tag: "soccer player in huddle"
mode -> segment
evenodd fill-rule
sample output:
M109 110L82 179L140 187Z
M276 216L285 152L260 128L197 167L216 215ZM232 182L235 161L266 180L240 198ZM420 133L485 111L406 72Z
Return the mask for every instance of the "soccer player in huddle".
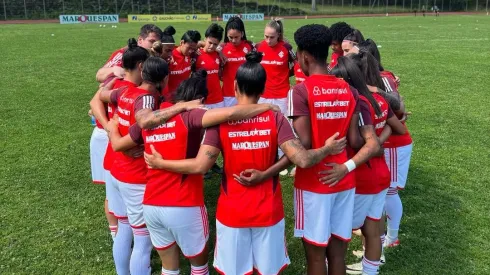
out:
M117 183L113 181L110 173L114 160L114 153L110 141L105 151L103 166L105 174L106 190L106 196L108 203L108 211L117 218L115 226L110 229L114 231L113 256L117 273L120 274L125 274L129 273L129 256L131 252L132 236L132 232L128 221L126 207L122 199ZM137 46L135 38L128 41L128 46L123 55L122 61L122 65L125 71L123 79L113 79L111 85L116 89L126 87L137 87L142 81L141 75L143 62L149 57L147 50ZM100 121L111 119L117 110L117 105L110 103L107 104L107 118L106 115L106 109L103 102L100 99L100 92L97 92L91 101L91 108L96 118ZM126 152L126 154L130 153L135 154L143 154L137 151L133 152Z
M191 74L191 70L196 58L197 44L200 40L201 36L199 32L195 30L189 30L184 33L180 41L180 45L173 50L172 54L172 58L169 63L169 67L168 90L164 95L166 102L172 102L176 91L182 81L189 78Z
M317 165L307 169L297 167L295 181L295 236L303 239L307 261L307 271L309 275L326 274L325 254L328 260L328 274L345 274L345 254L348 242L351 238L355 191L355 174L351 172L372 157L381 148L374 133L359 132L358 127L357 93L343 80L328 74L327 62L328 50L324 45L331 45L332 35L328 28L322 25L307 25L298 29L293 36L298 47L297 54L298 61L307 78L305 82L295 86L290 94L290 116L296 133L306 148L318 148L324 140L334 132L339 132L341 137L348 137L350 146L361 148L350 160L345 149L339 154L326 157ZM365 141L364 145L359 145L361 135ZM324 174L324 178L318 176Z
M239 67L246 62L245 55L255 49L253 43L247 40L244 23L239 17L234 16L229 19L225 27L225 33L224 42L218 49L222 54L226 61L223 67L222 78L222 92L224 99L224 105L227 107L236 105L236 101L234 85L236 73Z
M161 40L154 42L150 50L151 55L160 57L166 61L169 62L172 56L172 53L175 47L175 41L173 37L173 36L176 32L176 31L173 26L169 26L163 30L161 37Z
M261 183L251 186L242 185L239 174L245 169L250 168L264 171L275 163L278 146L282 148L286 155L297 165L304 168L314 165L329 154L335 154L344 150L346 143L345 139L336 140L338 133L330 137L318 148L307 151L295 137L290 125L284 116L278 112L266 111L248 119L235 120L223 123L216 127L207 129L203 143L195 159L175 160L171 157L163 158L158 154L144 154L150 167L163 169L186 175L206 172L215 161L220 151L224 154L225 171L221 186L221 192L217 208L217 240L215 250L214 265L219 274L251 274L255 270L260 274L279 274L289 263L285 243L285 227L281 187L277 177L263 178ZM257 52L247 54L247 62L240 66L237 72L235 86L238 106L250 108L255 107L264 90L266 79L266 72L260 64L261 54Z
M332 52L330 62L328 68L330 70L332 70L335 66L339 57L344 55L344 53L342 49L342 43L344 39L348 34L352 33L353 29L351 26L344 22L338 22L331 25L330 30L332 34L332 39L331 46Z

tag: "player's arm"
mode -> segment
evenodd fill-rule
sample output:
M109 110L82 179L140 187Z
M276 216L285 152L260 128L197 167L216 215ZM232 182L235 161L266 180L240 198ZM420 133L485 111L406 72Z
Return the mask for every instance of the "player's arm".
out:
M288 52L288 59L289 73L289 77L295 76L294 75L294 63L296 59L295 53L291 45L287 43L286 42L285 46Z
M205 174L212 166L215 162L219 155L221 149L208 145L201 145L198 154L195 158L191 159L175 160L166 160L162 158L161 154L158 153L152 145L150 145L151 150L152 154L144 153L146 164L151 168L156 169L164 169L173 172L183 174Z
M380 144L384 144L388 138L389 138L392 133L392 129L391 129L390 125L386 124L383 130L378 138L380 143Z
M393 134L402 135L406 133L406 128L398 118L397 116L393 114L393 113L390 108L388 112L388 118L386 122L386 124L390 126L392 130Z
M100 87L97 93L99 96L99 100L103 102L104 103L116 103L117 105L117 99L118 95L116 98L111 98L114 97L113 92L116 91L121 91L127 87L115 89L112 89L115 82L117 78L115 77L112 79L108 82L104 82Z
M100 90L98 90L93 97L90 102L90 106L92 111L92 113L96 119L100 122L104 129L107 129L108 119L106 115L106 109L103 102L100 100L99 96Z
M166 123L170 119L180 113L191 110L197 108L203 107L201 100L197 99L192 101L182 103L178 103L170 107L153 111L153 110L149 108L141 109L136 113L135 118L139 127L143 129L149 129L157 127L157 126Z
M112 66L114 67L103 67L98 70L96 74L96 80L100 83L102 83L112 74L119 78L124 78L125 72L125 71L122 67L116 66Z
M266 111L273 110L277 112L281 112L278 106L270 104L251 104L249 105L238 105L231 107L217 108L206 111L202 119L202 127L205 128L223 123L223 122L237 120L245 119L254 117Z
M141 129L135 129L135 125L131 126L129 131L130 133L122 137L118 129L118 117L116 114L110 121L107 128L108 132L109 139L112 147L115 152L119 152L128 150L139 145L135 140L135 139L139 138L135 136L139 135L137 131L141 132Z

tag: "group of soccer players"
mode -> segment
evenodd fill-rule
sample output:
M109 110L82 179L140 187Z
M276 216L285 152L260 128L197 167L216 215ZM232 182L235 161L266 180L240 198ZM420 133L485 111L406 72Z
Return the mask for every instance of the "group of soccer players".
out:
M282 192L279 178L290 165L295 164L294 183L294 201L294 236L303 239L308 275L335 274L378 274L380 265L384 264L383 248L397 246L399 226L403 211L398 191L405 187L413 142L405 124L408 112L398 91L400 79L382 66L378 48L373 40L364 38L360 31L341 21L329 27L317 24L301 26L294 34L296 53L285 39L282 20L272 20L265 25L263 42L255 44L247 39L244 22L239 17L232 17L223 28L213 22L203 36L196 30L187 30L176 44L174 37L176 31L171 25L163 30L153 24L143 25L137 39L129 39L127 46L115 51L95 76L101 84L90 103L92 115L98 120L89 145L93 183L106 183L105 211L113 241L113 258L117 274L151 274L150 255L154 247L162 261L162 275L179 274L180 253L190 260L192 275L209 275L208 262L209 223L204 194L205 175L213 171L222 174L220 193L216 208L216 235L213 265L218 274L234 275L253 274L280 274L290 262L287 250ZM362 261L346 266L345 256L352 232L359 229L362 234L364 251L357 252ZM215 165L220 153L223 159L223 168ZM296 86L289 86L292 75L296 80ZM327 64L330 47L333 51Z

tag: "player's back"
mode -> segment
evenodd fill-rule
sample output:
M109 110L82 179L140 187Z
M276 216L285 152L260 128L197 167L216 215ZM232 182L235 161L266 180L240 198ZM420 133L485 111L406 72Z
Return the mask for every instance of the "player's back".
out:
M341 138L346 136L356 107L356 100L350 89L349 85L343 80L331 75L311 75L302 84L306 90L307 96L309 115L311 123L311 148L320 148L328 138L338 132ZM319 182L318 177L318 172L325 170L325 164L332 163L336 163L341 164L348 160L347 153L345 150L339 154L328 156L319 163L311 168L303 169L298 167L296 171L295 186L297 188L318 193L333 193L351 189L355 184L349 174L345 177L335 187L330 187Z
M282 115L271 111L267 111L253 118L223 123L219 127L220 139L224 161L224 173L221 188L221 194L218 202L217 219L225 225L233 227L252 227L269 226L277 223L284 217L281 190L278 178L274 177L254 186L243 186L234 179L233 174L239 175L245 169L255 169L263 171L269 168L276 161L278 132L277 125L277 116Z

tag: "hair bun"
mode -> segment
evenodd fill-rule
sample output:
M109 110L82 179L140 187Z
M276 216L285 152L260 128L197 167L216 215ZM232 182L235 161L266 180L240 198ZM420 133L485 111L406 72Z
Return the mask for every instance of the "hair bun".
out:
M223 33L224 29L219 25L215 23L213 23L209 28L210 32L215 33Z
M128 41L128 49L133 49L137 47L138 47L138 46L137 42L135 38L130 38Z
M173 36L176 32L175 28L174 27L170 25L171 26L166 27L163 32L163 34L170 36Z
M192 76L192 77L199 78L206 78L207 74L206 70L201 70L203 69L199 70L193 73Z
M259 63L261 62L263 57L263 53L262 52L258 52L255 51L247 53L245 57L246 57L247 62L255 63Z

